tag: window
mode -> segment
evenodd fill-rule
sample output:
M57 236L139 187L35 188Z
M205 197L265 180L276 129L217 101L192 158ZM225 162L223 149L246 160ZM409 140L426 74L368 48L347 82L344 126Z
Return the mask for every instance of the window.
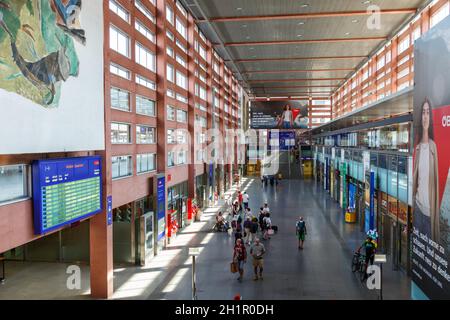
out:
M111 93L111 107L115 109L118 109L124 111L130 111L129 96L129 92L116 88L111 88L110 95Z
M177 143L180 144L187 144L188 142L188 138L187 131L182 129L178 129L176 132L177 139Z
M18 164L16 165L12 165L0 166L0 190L2 190L0 193L0 203L3 203L23 199L29 197L28 171L28 167L23 164Z
M136 8L140 11L153 23L155 23L155 18L151 12L138 0L136 0L135 3Z
M167 143L170 144L176 144L176 138L175 131L177 130L173 129L168 129L167 132Z
M166 18L168 22L172 25L174 25L174 14L173 10L170 6L166 6Z
M181 56L177 55L176 56L176 61L185 68L187 68L187 64L186 62Z
M138 154L137 157L137 163L136 167L137 173L141 173L150 172L156 170L156 154L152 153L147 153L149 154Z
M155 128L150 127L141 125L136 125L136 143L139 144L152 144L156 143L156 132Z
M184 96L177 93L176 95L176 99L181 102L186 103L188 103L188 99Z
M200 162L203 161L203 150L197 150L196 153L196 160Z
M114 26L110 25L110 48L115 51L127 57L130 57L130 40L127 34L122 31Z
M172 65L168 64L167 63L166 70L166 77L167 81L174 83L174 69Z
M170 40L174 41L175 39L173 33L168 30L166 30L166 35Z
M410 37L408 36L400 42L398 46L398 54L400 54L407 50L409 48L410 44Z
M166 50L167 55L173 58L174 56L174 51L171 47L167 47Z
M111 63L110 66L110 71L111 73L126 79L130 80L131 76L129 75L131 74L129 70L123 67L113 63Z
M202 99L206 101L206 89L202 87L200 87L200 99Z
M187 12L182 5L181 5L179 1L176 1L177 8L178 8L181 14L185 17L187 17Z
M215 61L213 64L213 70L218 74L220 74L220 71L219 66Z
M447 1L430 19L430 28L433 27L449 15L449 4Z
M156 86L155 82L152 81L140 75L136 75L136 83L140 85L144 86L152 90L156 90Z
M186 123L187 121L187 111L182 110L178 110L176 111L177 117L177 122L179 122Z
M178 86L186 90L187 90L187 80L186 76L182 73L178 71L176 71L176 82L177 86Z
M201 57L205 60L207 60L207 56L206 51L200 44L199 46L199 53Z
M126 144L131 143L131 125L129 124L111 122L111 143L114 144Z
M207 126L207 119L204 117L203 117L196 115L196 124L201 127L204 128L208 127Z
M142 45L140 43L136 43L136 54L135 52L136 57L135 58L137 63L143 66L153 72L157 71L156 70L156 56Z
M168 89L167 91L167 95L168 97L175 98L175 94L173 90Z
M178 150L177 159L177 165L183 165L187 163L187 151L183 150L179 151Z
M185 53L187 54L187 49L177 38L176 43L176 45Z
M132 175L132 157L130 156L116 156L112 157L112 177L113 179L130 176Z
M171 121L175 121L176 119L176 109L172 106L168 105L167 108L167 120Z
M154 43L155 43L156 39L155 40L155 35L152 31L147 28L138 20L136 20L135 23L135 29L149 40Z
M155 116L156 114L155 102L152 100L137 95L136 98L136 113L149 116Z
M168 155L167 159L168 163L168 167L173 167L175 164L175 156L174 152L170 151L169 153L168 151Z
M176 29L184 39L187 39L187 31L185 25L184 25L177 16L176 21Z
M206 44L207 40L203 33L200 31L199 34L200 37Z
M115 13L117 15L124 20L129 23L129 13L119 4L115 1L113 0L109 0L109 9Z

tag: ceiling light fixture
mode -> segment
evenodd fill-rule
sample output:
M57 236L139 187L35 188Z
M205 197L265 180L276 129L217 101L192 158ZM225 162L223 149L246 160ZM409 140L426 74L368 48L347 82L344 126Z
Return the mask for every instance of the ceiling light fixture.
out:
M309 7L309 4L302 4L301 7L304 8Z
M238 11L240 11L244 8L240 7L237 7L236 10Z
M299 22L298 25L304 25L306 23L304 22Z
M356 19L355 19L351 21L353 22L351 23L358 23L360 21Z

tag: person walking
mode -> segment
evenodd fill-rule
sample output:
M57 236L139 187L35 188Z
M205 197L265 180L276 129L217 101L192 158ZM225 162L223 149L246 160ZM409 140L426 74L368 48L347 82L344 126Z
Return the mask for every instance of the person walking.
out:
M247 217L244 223L244 243L248 245L250 244L251 232L251 227L252 223L250 217Z
M296 234L298 238L298 249L303 250L304 243L306 234L307 234L306 224L302 216L300 219L296 224Z
M243 197L242 195L243 201L244 210L245 208L246 210L249 206L249 198L250 198L248 194L246 193L248 192L244 192Z
M258 238L256 238L255 241L250 250L250 255L251 255L253 259L254 275L254 280L263 279L263 264L264 262L263 257L266 252L264 245L262 244ZM259 272L259 279L258 276L258 270Z
M261 235L263 235L265 228L264 224L265 212L264 213L263 208L261 208L258 219L259 225L260 227Z
M242 205L243 199L243 195L240 190L238 193L238 200L240 208Z
M267 202L265 202L263 207L262 210L266 213L270 213L270 209Z
M244 265L246 262L247 256L247 252L245 247L242 241L242 239L237 239L234 249L233 254L233 261L237 266L239 273L239 277L237 280L242 283L244 272Z
M252 213L250 208L248 207L245 211L245 215L244 219L251 218L252 218Z
M271 230L272 224L271 218L270 217L270 213L266 213L264 219L263 218L264 232L264 240L270 239L269 230Z
M239 223L238 223L234 234L235 236L235 243L236 243L238 239L242 239L243 235L242 234L242 225Z
M250 228L250 237L249 242L252 243L256 240L256 236L258 229L258 219L255 217L253 217Z

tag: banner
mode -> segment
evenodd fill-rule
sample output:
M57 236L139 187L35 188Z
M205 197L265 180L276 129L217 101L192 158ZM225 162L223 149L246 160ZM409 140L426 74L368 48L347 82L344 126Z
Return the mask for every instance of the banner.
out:
M309 104L308 99L303 101L253 101L251 104L250 114L251 122L251 129L305 129L309 128L308 108Z
M412 248L412 293L413 297L426 295L429 299L450 299L449 253L450 249L450 180L449 176L450 158L450 150L448 146L448 140L450 136L450 93L448 89L450 83L450 18L446 18L415 42L415 81L416 85L414 93L414 134L413 175L412 191L414 212L413 217Z

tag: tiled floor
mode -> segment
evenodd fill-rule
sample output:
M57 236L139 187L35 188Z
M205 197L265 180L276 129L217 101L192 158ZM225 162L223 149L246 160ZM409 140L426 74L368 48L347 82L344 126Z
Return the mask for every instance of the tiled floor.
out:
M243 283L236 281L236 275L229 272L229 264L231 260L233 240L227 233L211 233L214 217L220 207L207 209L201 220L184 229L166 250L156 257L145 267L116 267L114 272L115 284L114 299L191 299L191 259L188 255L188 247L201 247L200 255L197 259L197 299L232 299L235 294L241 294L245 300L260 299L377 299L378 291L369 291L350 270L351 258L354 250L365 238L356 226L345 224L341 210L335 201L312 181L282 181L279 186L262 188L259 180L247 179L246 186L250 199L250 205L254 212L267 200L271 208L273 223L279 226L279 232L269 240L264 242L268 251L265 261L265 278L261 281L252 281L251 276L251 258L247 264ZM67 265L63 264L16 263L8 262L9 275L6 283L0 286L0 299L56 299L89 298L89 266L82 266L82 290L67 290L66 285L67 276L65 272ZM401 272L394 272L386 265L383 276L384 299L409 299L409 279ZM299 215L305 216L309 231L304 251L298 251L295 234L295 222Z

